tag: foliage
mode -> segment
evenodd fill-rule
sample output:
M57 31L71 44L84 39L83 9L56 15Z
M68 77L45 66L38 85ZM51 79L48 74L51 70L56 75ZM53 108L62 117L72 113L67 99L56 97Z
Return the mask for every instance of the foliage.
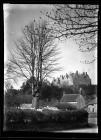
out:
M74 123L81 122L87 122L88 117L88 113L84 110L67 111L61 111L63 110L55 111L49 110L45 110L42 112L28 109L24 110L16 109L10 109L12 110L7 110L5 113L6 119L6 123L10 123L11 119L12 121L13 119L14 123L20 123L20 122L24 124L25 123L25 119L30 120L31 120L31 124L32 122L36 124L36 123L40 123L41 121L41 123L54 122L54 123L57 122L65 122L72 123L76 122Z
M15 89L10 88L10 90L9 88L6 92L6 95L10 96L14 96L20 93L19 92L19 91Z
M98 25L98 17L99 7L98 5L84 4L55 4L54 6L53 13L48 13L47 11L46 16L48 16L53 21L52 24L54 23L53 29L54 31L54 36L59 39L65 37L68 39L69 38L73 38L79 46L79 50L82 52L90 52L96 48L97 47L97 43ZM94 55L91 61L85 61L85 63L91 63L95 61L96 59L96 57Z
M32 102L32 95L19 95L21 94L13 96L7 95L5 95L5 105L8 107L13 107L20 106L22 104L27 104Z
M7 93L9 89L13 89L13 88L12 84L10 80L6 79L6 74L4 75L5 83L4 82L6 91Z
M50 105L55 103L52 103L51 104L51 100L55 100L54 102L56 102L57 99L59 102L60 100L63 95L63 91L67 91L64 93L69 94L79 94L78 89L76 89L76 88L72 86L61 88L57 87L59 86L50 85L46 85L48 84L44 82L42 88L40 98L40 104L39 102L40 106L45 106ZM4 99L5 97L5 105L9 107L12 106L12 107L15 106L19 106L21 104L25 104L30 103L28 104L32 103L31 87L30 86L29 88L27 83L26 86L25 84L21 90L12 89L8 89L6 93ZM86 86L84 85L80 85L80 86L83 90L82 94L84 97L86 101L93 99L97 93L97 86L95 85ZM61 108L66 105L59 105L59 104L57 105ZM70 106L69 104L68 106Z
M97 94L97 86L95 85L87 85L89 86L84 85L80 85L80 86L84 91L86 96L87 95L89 95L87 96L92 95L90 96L95 95Z
M53 7L55 7L54 13L53 15L49 14L45 14L54 21L55 27L57 27L56 30L58 33L58 37L64 36L68 38L69 37L77 36L77 37L81 39L81 42L80 42L82 46L88 47L88 50L89 51L91 51L92 48L96 47L96 42L93 42L96 40L94 40L97 35L98 29L98 14L99 6L97 5L81 4L83 5L77 4L57 4ZM82 48L80 49L84 49L86 48ZM86 51L87 51L87 50L83 50Z
M53 99L50 101L46 99L42 100L39 100L39 108L44 108L42 107L50 106L51 107L56 105L58 101L57 99Z
M42 87L41 98L43 99L47 99L47 98L51 100L53 98L54 98L59 100L62 96L62 89L56 86L50 85L46 85Z
M57 107L58 109L67 110L77 110L77 107L76 106L66 102L67 103L58 103L54 106Z
M32 95L35 95L36 97L34 90L35 89L34 86L37 85L37 87L40 93L41 84L46 77L49 77L51 73L57 71L61 68L56 66L58 65L57 61L59 58L58 56L60 53L56 43L54 39L51 35L52 34L52 30L48 29L48 25L47 21L38 21L38 22L34 20L30 24L25 26L22 31L23 31L23 37L16 41L15 44L15 49L10 52L11 56L7 65L7 72L8 76L12 78L16 76L17 78L21 78L27 79L31 81L32 88ZM30 86L28 85L25 86L29 86L25 88L27 88ZM35 81L35 77L36 79L36 84ZM15 54L16 52L16 56ZM31 76L31 80L30 79Z
M15 96L5 95L5 106L8 107L17 107L21 105L22 104L31 104L32 102L32 95L26 95L28 94L22 95L24 94L20 94ZM48 98L45 99L41 99L39 100L39 104L40 108L44 106L50 106L54 105L57 101L56 99L53 100L52 98L51 102ZM47 100L48 99L48 102Z
M53 97L57 99L58 100L60 100L63 94L63 89L57 86L51 86L53 95Z
M41 90L40 95L40 99L46 100L44 99L52 100L50 99L55 98L59 100L62 96L62 90L63 92L62 88L60 88L57 86L50 85L43 81ZM24 94L31 95L31 88L29 84L28 79L25 84L24 82L22 86L21 85L21 90L20 90L22 94L23 94L26 95Z
M63 92L64 90L66 94L78 94L78 90L73 86L65 86L61 89L63 89Z
M44 99L49 98L47 99L51 98L52 94L52 88L48 85L44 85L46 86L42 87L41 94L41 99Z

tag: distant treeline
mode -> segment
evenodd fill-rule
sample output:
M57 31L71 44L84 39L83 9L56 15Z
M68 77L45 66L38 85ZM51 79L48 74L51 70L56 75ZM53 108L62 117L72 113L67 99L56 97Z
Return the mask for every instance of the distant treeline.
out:
M83 90L85 94L86 95L90 96L91 95L96 95L97 93L97 85L90 85L88 86L84 85L80 85L80 86Z
M66 94L79 94L79 90L81 86L82 90L82 94L85 98L86 100L91 99L97 94L97 85L88 85L90 86L82 85L78 86L80 87L69 86L65 87L67 86L61 88L57 86L55 86L51 84L50 85L46 83L44 83L41 90L40 96L40 100L44 100L51 101L51 99L55 99L59 101L60 101L63 95L64 90ZM19 106L20 104L27 103L31 103L32 101L31 88L28 84L24 84L20 90L12 89L8 89L5 95L5 104L8 106Z

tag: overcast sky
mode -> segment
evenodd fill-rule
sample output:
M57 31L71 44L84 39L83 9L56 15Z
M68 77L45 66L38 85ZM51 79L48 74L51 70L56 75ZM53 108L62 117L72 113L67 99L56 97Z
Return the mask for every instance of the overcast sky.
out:
M40 11L45 10L51 11L52 5L41 4L35 5L37 4L32 5L22 4L5 4L4 7L4 62L6 65L8 58L9 54L8 52L15 47L14 42L15 41L20 38L21 34L21 30L25 27L24 26L28 24L35 18L37 19L40 15L41 17ZM97 60L94 62L90 64L84 64L79 61L88 60L91 58L92 54L90 53L83 53L79 51L78 50L78 45L71 39L67 40L66 40L63 42L59 41L58 44L59 49L60 47L61 53L61 60L59 60L60 66L64 67L63 68L63 69L60 73L60 71L53 74L54 77L58 77L61 74L69 73L70 72L75 72L77 69L80 73L84 72L88 72L93 84L97 84ZM45 18L44 15L43 18ZM93 53L95 53L94 51ZM21 86L21 83L20 84Z

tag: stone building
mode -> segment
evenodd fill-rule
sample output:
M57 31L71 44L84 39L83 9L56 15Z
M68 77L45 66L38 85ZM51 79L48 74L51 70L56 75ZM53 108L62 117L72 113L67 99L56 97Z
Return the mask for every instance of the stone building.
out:
M86 73L88 72L84 72L81 74L79 74L77 70L76 73L72 76L73 78L73 83L75 86L82 85L91 85L91 80L88 74Z
M97 96L96 98L92 100L89 102L88 103L86 106L86 111L87 109L88 113L97 113Z
M79 74L77 70L76 73L70 73L68 76L67 72L65 75L59 75L61 76L55 79L55 77L52 82L52 84L59 86L61 86L61 87L65 85L65 86L69 86L73 85L77 87L77 86L82 85L91 85L91 80L88 74L86 73L88 72L84 72L80 74L80 72Z
M83 108L85 105L85 101L82 95L80 94L66 94L64 93L62 98L60 102L64 103L68 103L74 105L79 109Z

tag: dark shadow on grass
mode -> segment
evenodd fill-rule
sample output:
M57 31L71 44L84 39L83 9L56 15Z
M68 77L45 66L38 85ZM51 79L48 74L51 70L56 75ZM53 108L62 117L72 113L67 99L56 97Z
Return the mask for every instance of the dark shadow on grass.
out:
M20 124L22 123L18 124L17 123L13 124L8 124L6 127L6 131L32 131L43 132L56 131L67 130L76 129L89 128L89 125L86 123L76 123L72 124L64 123L43 123L29 124Z

